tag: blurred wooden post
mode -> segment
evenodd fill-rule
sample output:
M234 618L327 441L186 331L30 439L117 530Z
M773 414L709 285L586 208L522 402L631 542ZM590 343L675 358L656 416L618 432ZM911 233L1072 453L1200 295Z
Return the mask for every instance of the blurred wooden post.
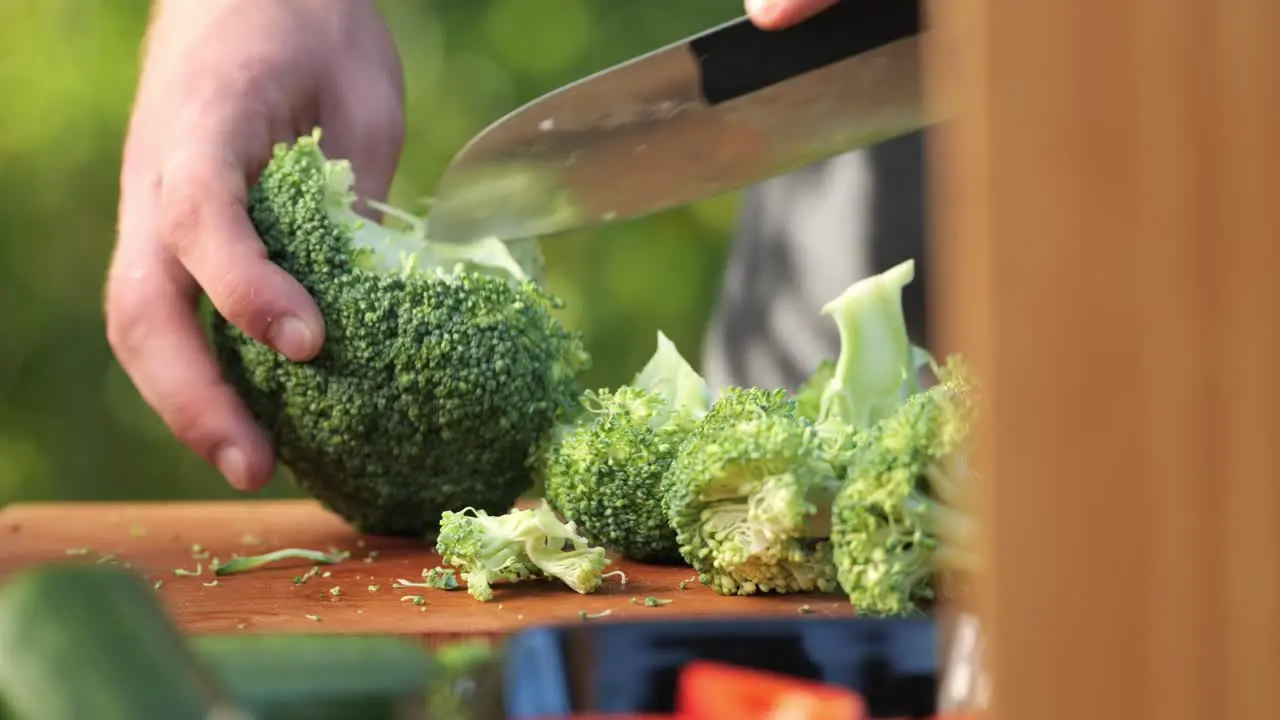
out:
M938 0L932 4L931 70L936 100L957 116L932 136L938 290L946 346L966 350L986 386L986 417L977 454L990 476L975 497L986 524L984 559L990 569L975 601L987 629L995 695L988 717L1003 720L1276 720L1280 713L1280 332L1280 1L1172 2L1165 0Z

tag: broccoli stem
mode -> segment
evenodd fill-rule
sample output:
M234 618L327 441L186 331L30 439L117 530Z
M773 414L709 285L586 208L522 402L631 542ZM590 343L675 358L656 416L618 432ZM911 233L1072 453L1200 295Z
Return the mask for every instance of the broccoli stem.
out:
M903 288L915 279L914 260L907 260L886 271L855 283L822 308L822 313L832 318L837 326L841 347L834 371L822 394L819 413L820 422L836 420L857 428L865 428L892 414L905 398L919 388L916 376L917 361L923 352L912 346L907 333L902 301Z
M214 572L218 575L229 575L251 570L272 562L288 559L304 559L323 564L330 564L339 562L346 557L342 554L335 554L296 548L288 548L253 556L234 557L224 564L216 566Z

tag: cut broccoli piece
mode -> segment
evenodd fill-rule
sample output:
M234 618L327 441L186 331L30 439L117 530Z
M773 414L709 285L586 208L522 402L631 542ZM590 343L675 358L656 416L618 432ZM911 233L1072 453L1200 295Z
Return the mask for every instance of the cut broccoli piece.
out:
M904 287L914 279L914 260L907 260L883 272L857 281L823 307L822 312L836 323L842 347L836 360L819 367L798 394L798 402L803 402L802 413L815 420L827 455L837 472L843 474L857 449L861 433L895 411L908 397L920 391L919 370L931 361L928 352L910 343L901 299Z
M865 428L892 414L911 395L920 389L917 372L928 359L926 351L912 345L908 336L902 300L903 289L914 279L914 260L907 260L885 271L854 283L823 307L822 312L833 319L838 328L841 350L821 395L818 422L835 419L858 428Z
M823 394L834 373L836 363L832 360L823 360L797 389L794 395L798 413L803 417L815 423L819 421Z
M795 404L783 390L768 391L756 388L731 388L722 393L698 427L689 436L663 480L663 506L676 533L682 557L698 572L700 581L720 593L745 595L760 592L835 591L836 581L828 543L829 507L840 482L824 455L813 425L797 414Z
M432 536L443 511L470 507L504 513L533 482L531 463L535 449L577 401L581 389L576 378L591 362L577 333L566 330L552 313L562 303L535 283L541 260L532 240L510 246L495 240L457 246L430 242L426 222L379 204L389 218L406 220L404 230L366 220L353 212L353 170L346 161L325 158L318 132L278 146L251 192L248 211L272 261L298 280L314 298L326 322L326 341L317 358L296 363L242 333L219 315L214 318L213 337L223 371L272 440L278 457L299 486L361 531L370 534Z
M591 546L572 523L565 523L559 519L544 501L537 508L512 510L502 515L491 515L471 507L457 512L447 511L442 514L436 548L445 564L455 567L473 597L485 603L493 598L492 585L497 582L518 582L538 578L556 578L581 594L594 592L600 586L604 569L609 563L604 548Z
M710 396L705 380L691 367L668 338L659 331L655 354L629 385L613 390L590 391L584 394L585 412L558 439L549 456L544 497L565 517L575 522L588 538L626 557L642 562L671 563L680 561L679 546L662 507L661 482L685 437L707 412Z
M685 560L699 571L701 581L722 593L746 594L766 590L791 592L836 589L835 569L828 540L832 499L861 451L865 432L920 390L916 372L929 356L909 342L901 300L902 290L914 277L914 261L906 261L884 272L855 282L821 309L836 324L842 344L838 359L821 364L791 399L784 391L732 388L722 395L682 448L663 481L664 506Z
M973 390L962 362L953 357L938 372L940 383L909 398L899 409L867 432L848 479L833 504L832 543L840 584L858 612L871 615L909 615L921 612L935 597L935 580L940 569L967 570L973 563L965 547L971 535L967 516L947 504L954 502L967 477L963 449L968 437L973 411ZM959 543L958 548L942 554L940 531Z
M450 590L458 589L456 571L452 568L434 567L423 571L422 575L427 586L435 589Z

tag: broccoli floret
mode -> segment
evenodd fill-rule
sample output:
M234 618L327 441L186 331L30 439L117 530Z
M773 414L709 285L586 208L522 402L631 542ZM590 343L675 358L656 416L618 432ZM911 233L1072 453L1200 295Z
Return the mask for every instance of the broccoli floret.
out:
M584 393L585 412L558 439L548 461L545 497L561 515L575 522L588 538L639 562L672 563L680 561L679 546L662 506L661 482L684 439L706 412L711 398L705 380L691 367L668 338L659 331L656 353L628 386Z
M700 581L722 594L746 595L761 592L835 591L837 585L828 542L830 505L840 481L825 457L813 425L798 415L794 401L782 390L730 387L721 394L697 428L690 434L663 480L663 503L683 557L699 574Z
M531 484L534 450L579 398L578 375L590 362L579 335L565 329L553 313L562 303L534 282L540 261L536 246L527 240L510 247L498 240L458 246L430 242L426 223L380 205L386 215L407 220L404 230L364 220L353 211L353 172L348 162L324 157L318 132L278 146L251 193L248 211L272 261L290 273L314 298L326 322L326 341L319 355L309 362L292 362L216 316L213 338L224 373L272 439L279 459L299 486L365 534L432 536L443 511L468 507L504 513Z
M434 567L423 571L422 575L427 586L435 589L448 590L453 590L458 588L456 572L453 568Z
M841 586L858 612L873 615L911 615L922 611L935 596L935 579L942 568L964 571L973 564L965 547L971 534L968 517L950 505L967 478L963 450L972 420L973 391L962 363L954 356L938 372L940 383L912 397L866 434L846 483L833 504L832 544ZM958 543L957 548L941 553L940 532Z
M909 342L902 300L902 291L914 278L914 260L907 260L881 273L857 281L823 307L821 312L834 320L840 337L841 349L821 396L817 421L822 422L834 419L859 428L865 428L892 414L911 395L920 389L917 372L928 359L927 353Z
M813 422L817 422L820 416L822 396L834 373L835 367L835 361L827 359L820 362L813 372L797 389L793 397L797 406L797 412L803 417Z
M901 299L904 287L914 279L914 260L907 260L883 272L857 281L822 308L822 313L832 319L837 326L841 347L836 361L818 369L806 384L798 400L803 402L803 412L814 419L829 459L839 473L843 474L857 449L861 433L895 411L907 398L920 391L919 370L931 361L928 352L910 343Z
M560 521L546 502L530 509L515 509L498 516L472 508L442 513L436 547L444 563L457 569L462 580L467 583L469 594L484 603L493 598L492 585L497 582L518 582L538 578L556 578L581 594L594 592L602 584L604 568L609 564L604 548L591 546L573 524Z

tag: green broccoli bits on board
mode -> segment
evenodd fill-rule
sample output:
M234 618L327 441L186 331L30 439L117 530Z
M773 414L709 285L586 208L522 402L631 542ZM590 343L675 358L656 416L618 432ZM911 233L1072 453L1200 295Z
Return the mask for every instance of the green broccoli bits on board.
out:
M581 595L593 592L603 583L604 568L609 564L604 548L592 546L579 532L572 522L562 522L545 502L535 508L512 510L504 514L492 515L470 507L458 512L445 511L435 545L444 563L455 568L471 596L482 602L493 600L493 584L500 582L513 583L536 579L557 579Z

